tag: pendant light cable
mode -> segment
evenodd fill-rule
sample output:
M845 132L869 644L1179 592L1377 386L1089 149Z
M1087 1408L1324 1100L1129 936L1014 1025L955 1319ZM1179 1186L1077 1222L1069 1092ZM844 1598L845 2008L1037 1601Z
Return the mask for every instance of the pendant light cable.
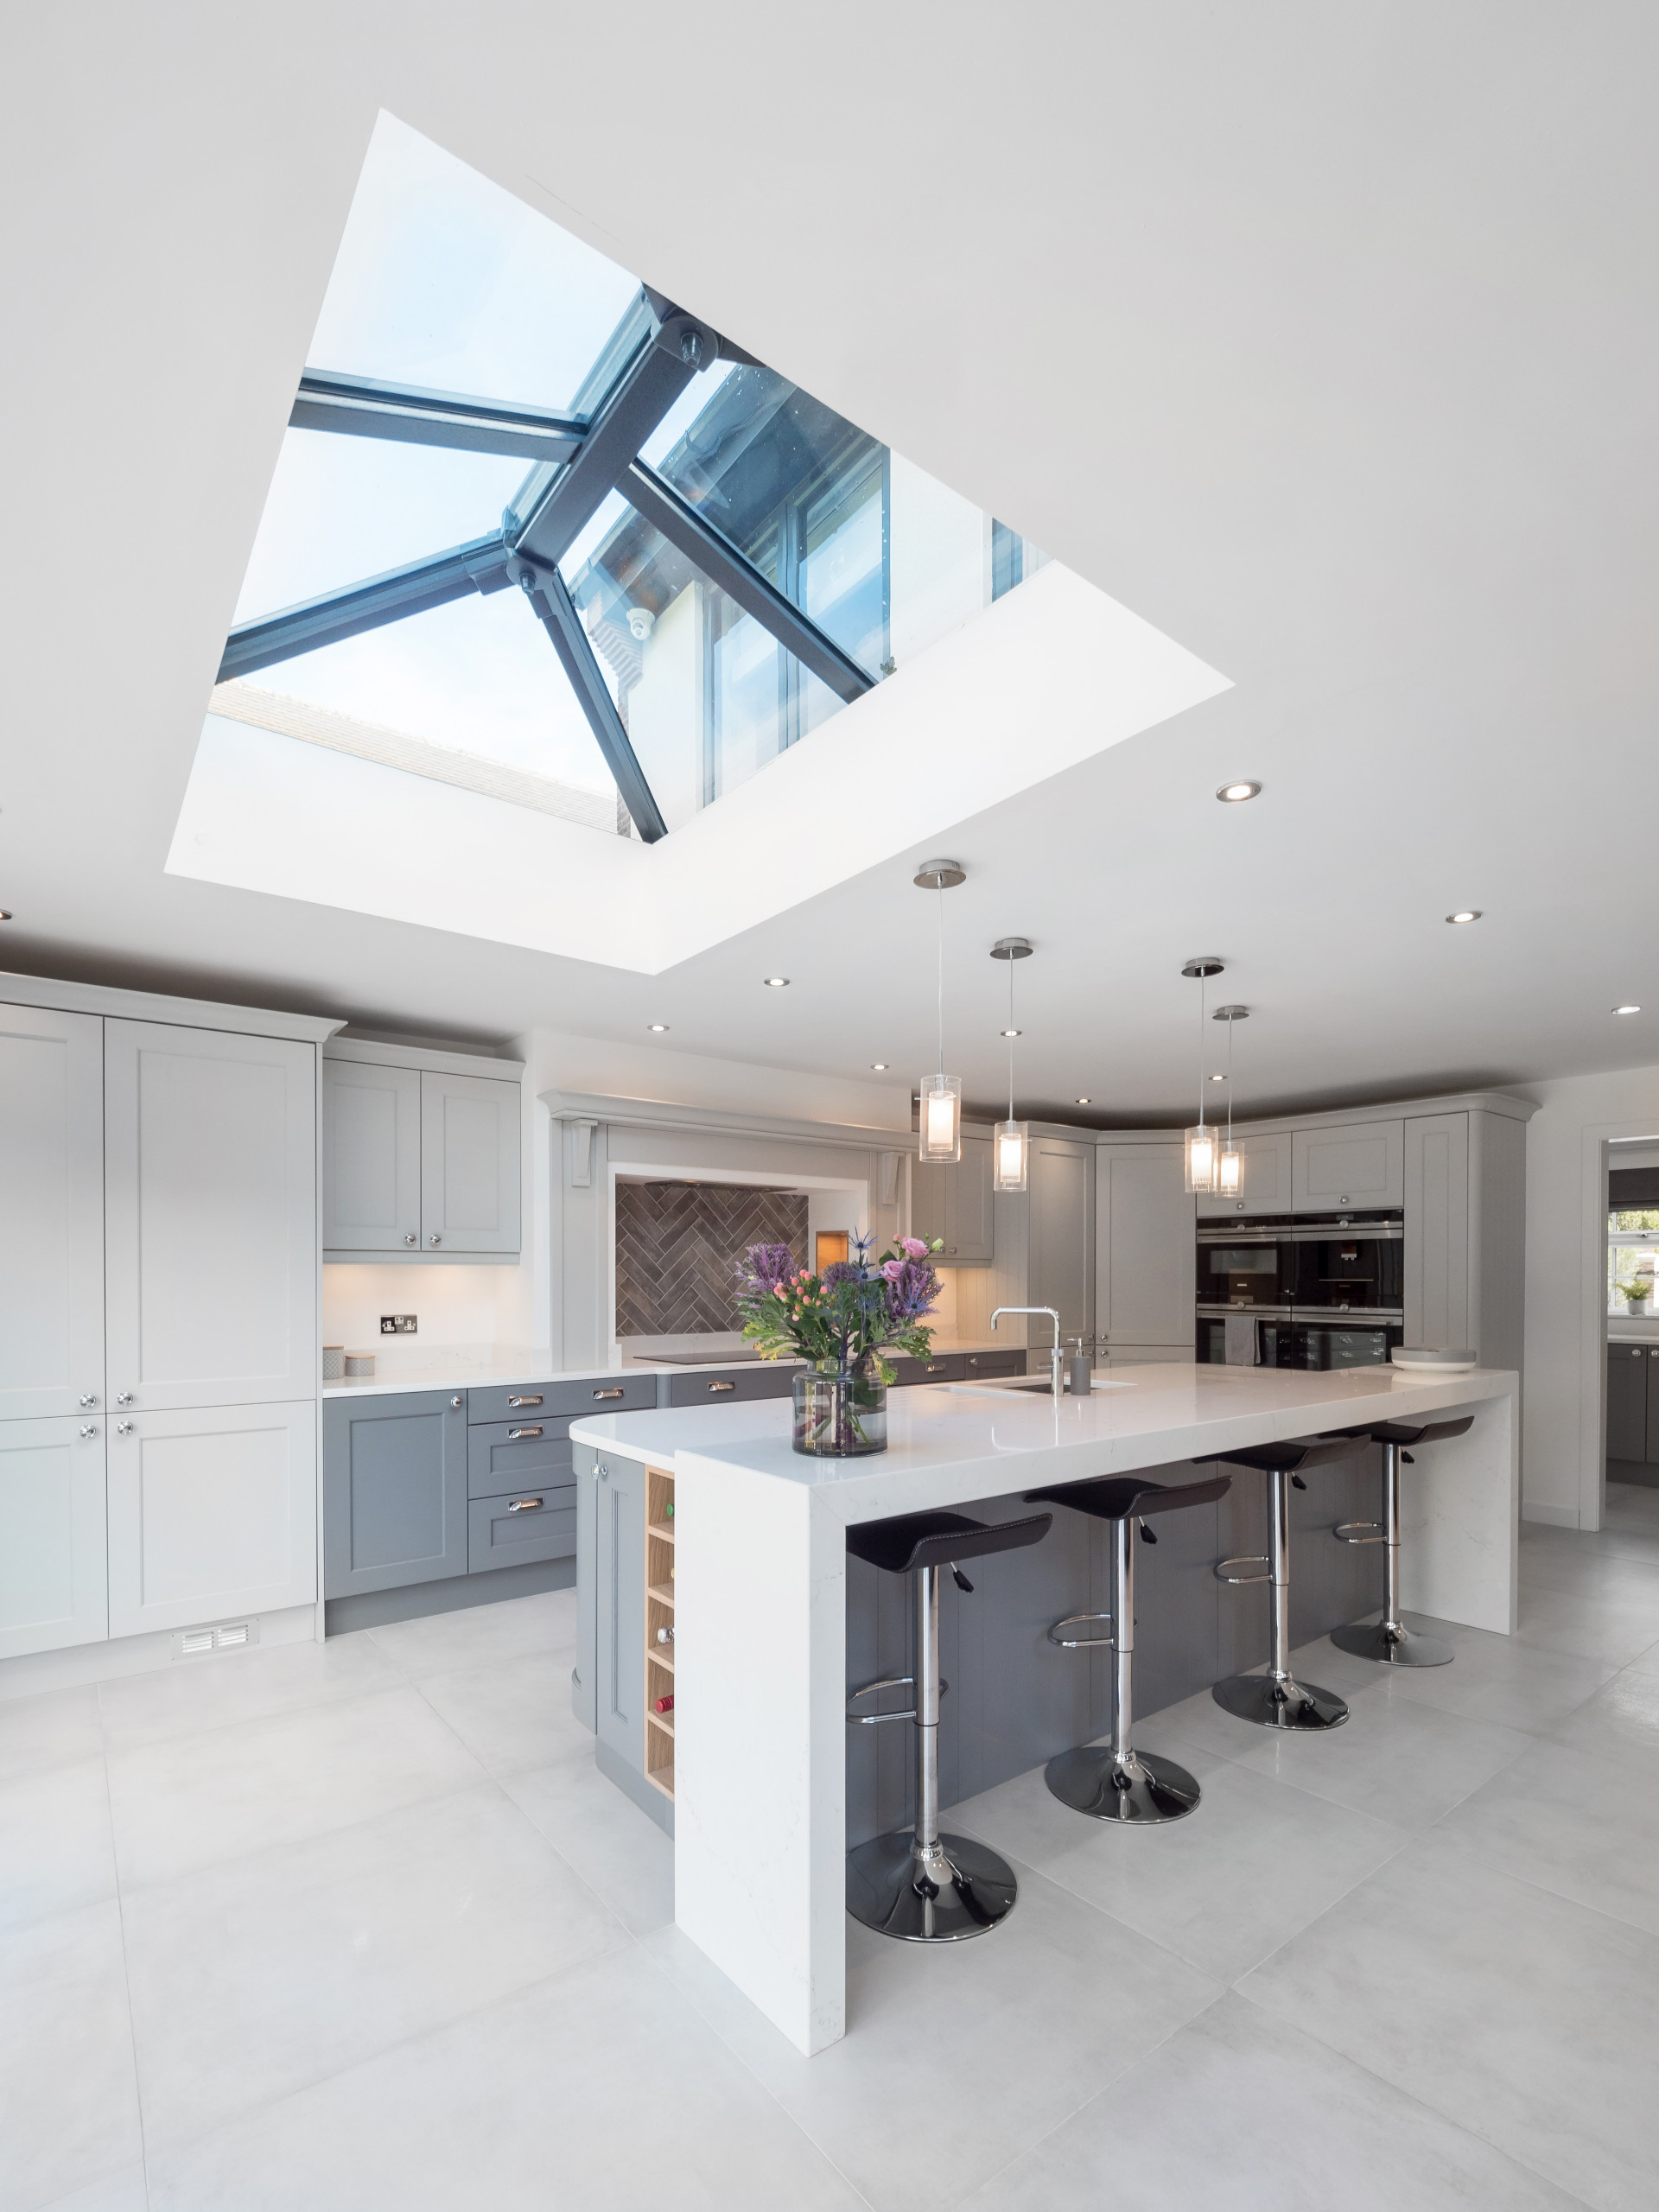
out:
M942 880L938 886L938 1072L942 1084L944 1072L944 1058L943 1043L943 975L944 933L944 885Z
M1198 1068L1199 1086L1198 1090L1199 1115L1198 1127L1201 1133L1205 1127L1205 1016L1207 978L1201 971L1198 978L1200 982L1200 1009Z
M1233 1042L1234 1020L1230 1018L1227 1025L1228 1044L1227 1072L1227 1150L1230 1154L1233 1149Z
M1011 954L1007 963L1009 975L1008 1033L1008 1070L1009 1097L1007 1119L1011 1124L1014 1118L1014 976L1015 962Z

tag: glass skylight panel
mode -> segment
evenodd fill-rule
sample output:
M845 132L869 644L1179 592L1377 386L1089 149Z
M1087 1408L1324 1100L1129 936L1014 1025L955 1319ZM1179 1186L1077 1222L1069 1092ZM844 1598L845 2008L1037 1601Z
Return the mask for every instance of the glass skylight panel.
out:
M245 623L493 532L525 473L524 462L512 458L290 429L286 432L238 604L236 622Z
M266 668L250 679L255 685L485 760L596 791L614 791L609 772L577 701L559 671L544 635L514 588L483 597L475 594Z
M376 124L308 359L314 368L558 410L568 407L639 291L639 281L543 215L384 111Z

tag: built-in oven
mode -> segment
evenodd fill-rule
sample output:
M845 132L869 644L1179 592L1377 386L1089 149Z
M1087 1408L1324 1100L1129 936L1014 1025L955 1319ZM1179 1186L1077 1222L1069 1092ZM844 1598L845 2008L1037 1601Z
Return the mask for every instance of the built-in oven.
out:
M1273 1317L1200 1308L1197 1319L1195 1335L1195 1357L1199 1363L1287 1367L1294 1364L1294 1325L1288 1313Z
M1296 1261L1289 1216L1200 1224L1197 1244L1195 1357L1200 1363L1278 1366L1292 1365L1292 1290Z
M1289 1232L1290 1261L1287 1297L1296 1314L1337 1312L1400 1319L1403 1304L1403 1222L1397 1211L1300 1218Z

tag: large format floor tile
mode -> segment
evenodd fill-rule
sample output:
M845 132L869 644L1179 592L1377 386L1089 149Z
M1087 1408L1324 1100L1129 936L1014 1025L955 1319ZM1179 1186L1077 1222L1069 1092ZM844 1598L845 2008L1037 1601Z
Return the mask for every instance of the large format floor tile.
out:
M1659 1770L1659 1672L1650 1669L1647 1656L1613 1676L1554 1727L1554 1738L1577 1749L1615 1761L1636 1761Z
M0 1787L42 1767L72 1764L102 1755L104 1745L97 1686L88 1685L0 1700Z
M32 2212L141 2159L143 2154L118 1904L113 1899L0 1935L0 2212Z
M142 2164L133 2164L104 2175L39 2208L37 2212L148 2212L149 2200L144 2169Z
M116 1874L105 1761L99 1757L73 1764L46 1768L0 1785L0 1929L41 1919L99 1902L116 1894Z
M631 1933L639 1937L674 1920L675 1847L671 1837L595 1768L589 1738L585 1751L558 1764L507 1775L501 1783L506 1793Z
M1612 1662L1556 1651L1484 1631L1467 1630L1459 1634L1452 1663L1434 1669L1388 1669L1387 1694L1420 1701L1471 1719L1537 1734L1548 1732L1586 1700L1617 1670Z
M569 1651L574 1660L576 1628L575 1592L572 1589L423 1617L378 1627L365 1632L377 1649L410 1680L536 1652Z
M1580 2212L1581 2202L1327 2047L1230 1993L1141 2061L1132 2070L966 2201L972 2212L1097 2212L1109 2206L1179 2212Z
M499 1776L519 1773L579 1753L591 1764L594 1737L573 1717L569 1668L546 1652L534 1652L420 1678L418 1692L489 1771Z
M498 1788L489 1784L135 1892L126 1904L128 1955L144 2120L150 2145L205 2133L235 2117L569 1967L626 1946L626 1931Z
M1659 1577L1651 1587L1643 1591L1623 1583L1567 1592L1524 1587L1521 1595L1517 1642L1547 1650L1567 1653L1622 1668L1659 1641Z
M1151 1723L1141 1738L1153 1751L1165 1748L1196 1774L1204 1792L1198 1809L1178 1822L1141 1832L1090 1821L1052 1798L1039 1769L953 1809L946 1822L983 1838L1222 1981L1230 1981L1262 1960L1403 1846L1405 1830L1160 1738Z
M890 1940L848 1923L848 2037L808 2061L675 1929L665 1929L646 1946L679 1988L879 2212L944 2208L1044 2135L1219 1993L1218 1984L1104 1915L1090 1911L1028 1866L1016 1866L1020 1891L1013 1915L991 1936L929 1948Z
M1659 2198L1659 2132L1653 2125L1651 2083L1659 2035L1659 1938L1493 1869L1450 1834L1433 1833L1420 1838L1243 1981L1244 1994L1546 2176L1600 2212L1646 2212Z
M397 1807L461 1789L484 1779L480 1767L414 1688L403 1688L194 1734L111 1756L108 1760L118 1861L124 1886L168 1880L207 1865L354 1824Z
M1534 1745L1529 1754L1486 1783L1449 1815L1444 1827L1490 1866L1659 1934L1659 1759L1611 1758L1576 1750L1568 1743Z
M151 2212L861 2212L859 2196L645 1958L633 1948L550 1981L288 2098L193 2145L159 2151L149 2161Z
M321 1643L305 1642L209 1656L103 1683L99 1689L106 1745L112 1751L124 1751L209 1728L234 1726L321 1703L397 1686L403 1677L364 1636L353 1634Z

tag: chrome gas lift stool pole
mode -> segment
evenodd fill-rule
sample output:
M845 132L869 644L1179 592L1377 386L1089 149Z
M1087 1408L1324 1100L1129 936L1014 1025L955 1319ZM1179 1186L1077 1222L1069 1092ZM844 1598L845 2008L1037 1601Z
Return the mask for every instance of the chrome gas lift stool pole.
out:
M913 1833L893 1832L867 1841L848 1854L847 1904L852 1916L879 1933L912 1942L951 1942L975 1936L998 1924L1012 1910L1018 1891L1014 1871L1000 1855L977 1841L939 1832L938 1737L940 1700L938 1574L947 1566L964 1592L973 1588L958 1561L1035 1544L1048 1533L1053 1516L1046 1513L998 1525L982 1523L950 1511L938 1510L852 1526L847 1529L848 1550L884 1572L912 1576L915 1599L916 1674L871 1682L849 1694L849 1704L884 1689L913 1686L915 1706L899 1713L847 1714L855 1726L910 1719L915 1729L916 1812Z
M1271 1655L1266 1675L1240 1675L1216 1683L1211 1693L1217 1702L1240 1719L1281 1731L1313 1732L1338 1727L1350 1717L1347 1703L1334 1693L1295 1681L1289 1669L1289 1487L1306 1488L1301 1476L1306 1470L1356 1455L1369 1443L1370 1431L1308 1440L1287 1441L1220 1454L1223 1464L1261 1470L1268 1475L1270 1530L1268 1556L1224 1560L1215 1567L1217 1579L1235 1586L1268 1582L1272 1590ZM1228 1571L1246 1567L1265 1567L1267 1573L1243 1574Z
M1171 1759L1135 1752L1132 1742L1132 1676L1135 1614L1135 1523L1139 1519L1145 1541L1156 1543L1155 1535L1145 1526L1146 1517L1219 1499L1231 1486L1227 1475L1179 1485L1160 1485L1136 1476L1084 1481L1027 1494L1026 1503L1055 1503L1110 1523L1112 1545L1112 1608L1109 1613L1071 1615L1051 1626L1048 1640L1068 1650L1108 1645L1113 1651L1113 1724L1110 1746L1083 1745L1061 1752L1048 1763L1044 1776L1050 1792L1072 1808L1100 1820L1138 1826L1158 1824L1185 1817L1197 1807L1201 1791L1195 1777ZM1090 1637L1065 1632L1109 1621L1111 1637Z
M1455 1653L1444 1641L1408 1631L1401 1617L1399 1576L1400 1510L1399 1467L1402 1457L1410 1464L1409 1446L1463 1434L1472 1427L1473 1415L1423 1424L1380 1423L1365 1433L1382 1447L1384 1482L1384 1522L1340 1524L1333 1532L1338 1540L1352 1545L1385 1544L1385 1589L1383 1615L1378 1624L1343 1626L1332 1631L1332 1642L1349 1654L1389 1666L1431 1667L1451 1663Z

